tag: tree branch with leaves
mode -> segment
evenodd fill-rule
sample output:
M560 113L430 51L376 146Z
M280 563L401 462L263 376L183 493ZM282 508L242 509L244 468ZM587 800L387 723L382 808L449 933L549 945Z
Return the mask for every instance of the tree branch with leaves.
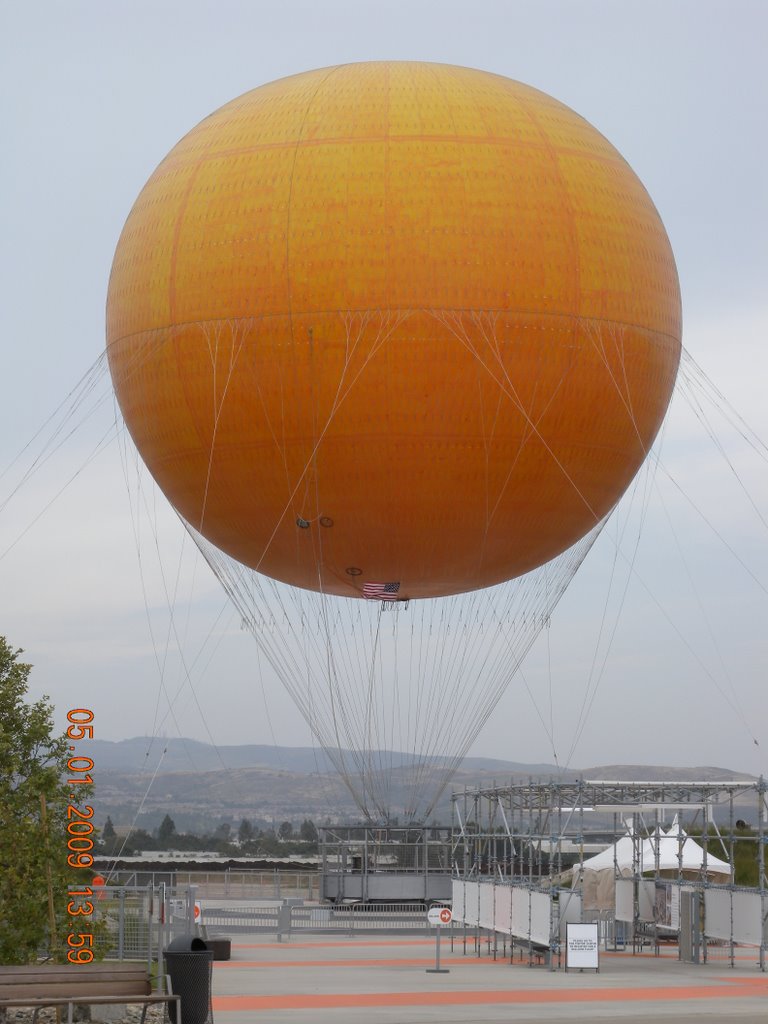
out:
M20 660L23 651L11 648L5 638L0 636L0 964L16 964L34 961L40 949L46 947L55 957L62 952L52 948L49 914L49 878L59 938L65 934L69 925L66 913L67 886L73 882L73 870L67 865L67 808L71 800L71 791L66 779L69 745L66 736L53 736L53 707L47 695L33 703L27 703L28 682L32 666ZM79 786L78 801L88 795Z

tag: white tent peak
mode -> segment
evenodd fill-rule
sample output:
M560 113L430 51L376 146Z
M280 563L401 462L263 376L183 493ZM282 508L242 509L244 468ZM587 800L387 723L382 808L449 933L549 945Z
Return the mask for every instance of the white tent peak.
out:
M655 837L636 839L628 832L613 845L575 867L577 871L598 871L615 867L621 875L631 874L636 865L640 873L658 870L665 872L678 871L704 873L708 876L725 874L730 877L731 867L728 862L715 856L709 849L706 853L706 869L704 848L693 839L676 823L669 830L660 834L657 842Z
M677 823L667 832L660 831L658 839L634 837L629 832L620 838L616 843L573 868L573 885L581 884L584 909L611 909L615 904L615 878L632 876L635 870L641 874L657 871L668 878L681 876L689 879L704 876L711 882L728 882L731 878L731 865L707 851L705 861L705 850L685 833Z

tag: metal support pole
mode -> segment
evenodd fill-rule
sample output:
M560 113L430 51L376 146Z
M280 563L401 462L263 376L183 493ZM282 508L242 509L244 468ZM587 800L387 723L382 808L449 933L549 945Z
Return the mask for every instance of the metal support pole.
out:
M187 920L190 933L194 932L196 928L195 915L195 907L197 886L190 885L187 890Z
M152 928L154 912L154 906L155 896L153 884L150 882L147 887L147 965L148 973L151 974L152 954Z
M126 894L124 889L120 889L118 895L118 960L123 961L125 954L125 902Z
M766 885L766 843L765 822L768 809L766 802L766 783L764 778L761 774L757 783L758 801L758 834L757 838L758 856L758 880L761 904L761 921L762 925L759 958L760 970L764 972L766 968L766 930L768 926L768 911Z
M440 967L440 943L441 929L438 925L435 930L436 934L436 953L435 968L426 968L426 973L449 973L449 969L443 968Z
M729 963L732 970L735 966L735 950L733 920L733 888L735 881L735 873L734 868L735 864L734 851L734 807L733 790L729 790L729 849L728 854L731 867L730 888L729 899L730 897L730 926L729 949Z
M160 885L160 901L161 911L158 917L157 958L157 982L159 983L165 974L163 962L163 954L165 943L165 927L169 923L170 909L170 902L169 895L166 888L166 884L163 881Z

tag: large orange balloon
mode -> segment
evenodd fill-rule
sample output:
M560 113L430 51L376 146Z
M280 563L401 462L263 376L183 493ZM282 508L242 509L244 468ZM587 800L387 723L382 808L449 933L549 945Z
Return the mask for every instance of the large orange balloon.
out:
M253 569L300 587L359 597L366 583L400 583L398 598L446 595L493 584L526 572L566 549L611 509L635 473L657 433L671 394L680 355L680 295L673 257L662 223L646 191L619 153L580 116L543 93L499 76L458 67L404 61L345 65L301 74L255 89L213 113L178 143L150 178L128 218L114 260L108 298L108 356L125 422L149 468L175 508L213 543Z

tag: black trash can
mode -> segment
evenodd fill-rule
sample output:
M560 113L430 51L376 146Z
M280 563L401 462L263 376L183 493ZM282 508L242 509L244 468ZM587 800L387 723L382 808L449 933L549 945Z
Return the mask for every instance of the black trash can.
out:
M166 973L170 976L172 993L181 996L181 1016L182 1024L213 1024L211 997L212 966L214 954L208 947L205 941L194 935L184 935L173 940L164 951ZM173 1024L177 1024L176 1003L168 1003L168 1014Z

